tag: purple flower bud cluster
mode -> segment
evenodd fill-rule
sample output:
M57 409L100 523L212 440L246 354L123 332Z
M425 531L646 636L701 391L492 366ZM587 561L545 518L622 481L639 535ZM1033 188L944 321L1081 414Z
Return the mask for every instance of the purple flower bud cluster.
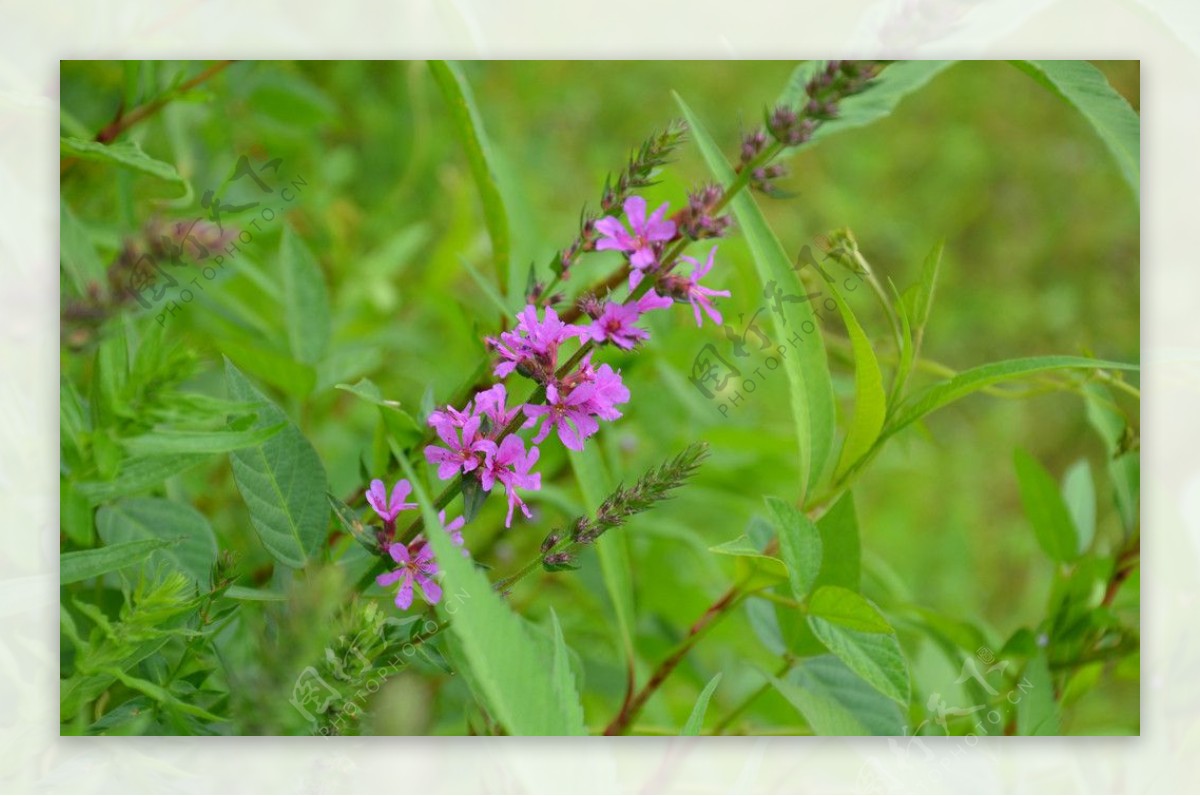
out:
M729 214L715 214L715 208L722 198L724 193L722 188L713 184L707 184L689 193L687 206L676 215L675 222L681 232L693 240L723 237L733 222Z

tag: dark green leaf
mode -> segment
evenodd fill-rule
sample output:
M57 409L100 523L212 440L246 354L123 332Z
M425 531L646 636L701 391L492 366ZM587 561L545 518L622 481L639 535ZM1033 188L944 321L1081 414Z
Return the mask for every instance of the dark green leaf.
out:
M140 563L149 557L152 553L176 543L162 539L142 539L84 551L66 553L60 556L60 585L66 585L85 580Z
M897 735L904 734L905 722L900 706L871 687L833 655L822 655L802 663L793 669L785 679L771 678L773 685L802 715L816 734L828 736Z
M156 559L167 562L175 569L189 576L199 589L208 590L210 582L211 569L217 558L218 550L216 539L208 520L191 506L160 498L132 498L99 509L96 520L99 535L106 545L149 539L168 541L172 546L156 551L150 558L150 564L154 565Z
M288 567L301 568L324 541L328 520L327 487L325 471L313 447L279 409L247 381L232 363L226 360L226 379L230 397L235 400L264 402L255 427L264 427L284 423L287 427L266 442L231 453L230 458L238 488L250 511L250 518L260 540L271 555Z
M186 181L181 177L173 165L152 158L145 153L136 142L128 140L107 144L70 137L62 137L60 141L60 151L62 155L111 164L130 169L157 177L179 186L181 195L189 193Z

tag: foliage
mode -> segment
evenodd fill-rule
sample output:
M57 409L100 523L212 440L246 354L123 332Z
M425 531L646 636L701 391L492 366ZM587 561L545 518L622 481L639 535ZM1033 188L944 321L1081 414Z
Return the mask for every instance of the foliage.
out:
M64 62L62 80L61 731L71 734L1129 734L1139 732L1138 105L1109 85L1137 87L1136 64L847 62L703 64L214 63L143 62ZM547 307L581 328L637 307L638 345L603 337L559 340L497 374L505 350L551 328ZM561 424L545 440L520 427L593 385L610 376L620 388L575 409L579 446ZM483 419L469 464L443 475L428 448L471 444L457 408ZM678 207L660 240L630 207ZM518 439L527 462L500 466L504 441ZM481 408L494 383L505 387L498 410Z

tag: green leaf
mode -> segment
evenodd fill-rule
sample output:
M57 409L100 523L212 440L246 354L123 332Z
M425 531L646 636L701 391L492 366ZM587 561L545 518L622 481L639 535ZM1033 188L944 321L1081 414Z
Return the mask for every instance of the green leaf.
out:
M60 260L64 271L71 279L77 293L83 296L88 294L89 285L95 284L101 291L108 291L108 283L105 269L86 230L65 202L60 202Z
M852 591L858 591L861 577L861 550L860 535L852 492L847 492L816 522L820 533L823 553L821 567L813 588L829 585L843 587Z
M987 364L963 371L954 377L937 383L910 399L900 406L878 440L877 444L930 413L972 393L1001 382L1024 378L1049 371L1069 369L1101 369L1138 370L1137 365L1073 356L1053 355L1007 360Z
M286 424L281 423L270 426L236 431L226 430L197 431L179 430L161 430L123 440L122 444L131 455L140 456L183 454L209 454L224 453L260 444L284 429Z
M265 382L282 390L289 395L298 398L303 398L309 395L315 386L317 377L315 367L295 361L290 357L260 348L242 344L231 340L223 340L221 344L221 352L236 364L239 368Z
M1070 514L1054 479L1039 462L1023 450L1017 450L1014 455L1021 499L1026 514L1032 524L1038 542L1044 552L1057 562L1070 562L1079 556L1079 539Z
M952 61L900 61L887 66L866 91L843 100L839 106L837 117L820 125L808 143L796 149L801 149L845 130L867 125L891 114L903 98L925 86L933 77L952 64ZM797 105L806 99L805 85L825 64L820 61L810 61L802 64L795 69L785 89L778 99L778 104Z
M326 351L331 333L330 307L324 276L315 258L290 226L285 226L281 237L279 259L282 281L282 295L287 335L291 353L297 361L314 366Z
M413 417L401 407L400 402L383 398L380 388L368 378L362 378L353 385L343 384L335 384L335 389L346 391L379 407L384 426L395 442L405 448L421 439L423 435L422 430Z
M789 341L787 355L781 356L788 379L799 448L798 464L801 504L805 495L821 476L832 446L836 421L836 410L825 350L817 321L808 302L787 302L781 315L771 315L778 339ZM761 281L766 289L775 285L785 293L807 293L782 246L770 228L749 191L740 191L730 204L750 250ZM679 95L675 93L675 98L690 126L691 134L714 177L723 185L728 186L735 180L735 173L699 120ZM797 347L791 340L798 335L802 339ZM811 334L801 331L811 327Z
M271 555L286 566L300 569L324 541L329 511L325 496L327 489L326 475L320 459L310 443L282 412L251 384L230 361L226 359L226 380L230 398L234 400L261 401L264 405L256 422L256 429L284 423L285 428L266 442L230 453L230 458L237 486L250 511L250 518L260 540Z
M776 497L767 497L765 501L774 514L776 532L783 560L787 567L792 594L798 602L805 600L817 579L822 563L822 545L820 533L816 525L793 505Z
M172 546L155 551L149 559L152 566L156 560L165 561L173 568L189 576L199 589L207 590L210 582L211 569L217 558L218 550L216 538L208 520L191 506L160 498L134 498L101 508L97 514L96 522L99 535L106 545L142 540L155 539L169 542Z
M825 586L815 591L809 600L809 625L817 638L852 670L886 696L906 706L910 697L910 685L908 667L894 630L874 605L854 592L837 586Z
M628 546L628 537L622 528L615 528L604 534L594 542L606 590L613 606L617 621L618 639L625 653L627 666L632 667L634 658L633 627L635 619L634 594L631 576L633 568ZM579 451L567 450L582 495L585 509L590 515L595 513L611 489L611 480L598 447L593 445Z
M750 597L743 601L748 620L752 630L761 643L774 655L779 656L784 654L787 650L787 645L783 638L782 632L779 623L775 604L768 600L760 597Z
M568 725L585 727L583 711L570 663L570 657L556 613L552 606L550 610L553 634L554 654L551 679L557 703L566 714L564 718Z
M701 731L705 714L710 699L721 679L722 674L718 673L710 680L700 694L684 727L680 733L681 736L698 736Z
M1040 652L1027 663L1021 679L1013 691L1016 696L1017 734L1023 736L1059 736L1059 710L1054 698L1053 682L1044 653Z
M168 478L183 472L208 458L201 454L179 454L147 457L133 457L122 462L118 475L112 481L89 481L76 484L77 491L96 505L159 486Z
M400 454L399 460L405 474L413 486L416 501L421 507L427 537L444 577L444 594L437 607L440 614L450 621L450 629L460 644L464 660L470 671L470 681L493 717L512 735L584 735L588 732L578 717L578 694L568 693L562 677L556 681L538 674L553 670L555 664L538 653L541 648L516 614L511 611L484 576L450 539L438 520L425 482L417 476L407 458Z
M855 393L854 416L846 436L834 477L838 479L856 462L870 451L883 426L887 411L887 396L884 389L882 375L871 342L837 288L834 280L827 278L828 287L844 321L851 343L855 369Z
M1016 61L1012 63L1039 83L1076 108L1096 131L1114 158L1122 175L1140 201L1140 118L1125 99L1110 85L1102 72L1086 61L1050 60L1046 61Z
M480 194L486 226L491 240L498 285L503 296L509 294L510 266L510 238L508 217L504 206L494 165L495 159L470 87L456 62L434 60L429 62L431 71L446 101L453 125L459 136L465 150L472 175Z
M1087 418L1104 442L1108 464L1108 474L1113 484L1115 501L1126 533L1131 535L1139 520L1140 470L1139 453L1135 450L1125 450L1124 444L1127 432L1127 421L1118 409L1111 391L1103 385L1092 383L1084 386Z
M60 153L65 156L106 163L130 169L157 177L180 187L182 196L188 193L186 181L181 177L174 166L168 163L152 158L144 152L136 142L128 140L107 144L71 137L61 137L60 142Z
M1090 546L1095 534L1096 506L1096 494L1090 466L1086 459L1080 459L1067 470L1064 476L1062 490L1063 497L1076 530L1080 554L1085 553Z
M785 680L771 677L772 684L802 715L816 734L826 736L902 735L906 722L899 706L878 692L834 656L823 655L805 661L791 670Z
M162 539L142 539L89 550L67 553L60 556L60 585L66 585L89 579L133 565L141 563L153 553L175 543Z

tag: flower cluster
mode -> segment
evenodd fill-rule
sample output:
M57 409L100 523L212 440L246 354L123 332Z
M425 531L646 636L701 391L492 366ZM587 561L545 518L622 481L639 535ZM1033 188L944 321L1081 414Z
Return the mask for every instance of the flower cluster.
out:
M713 297L731 295L704 287L698 282L713 267L714 247L703 264L684 255L677 258L693 265L691 276L672 275L675 256L664 258L667 243L678 240L677 222L668 218L666 203L649 214L644 198L634 195L624 199L623 208L628 225L611 215L595 221L596 249L621 251L628 258L630 297L623 303L589 295L579 301L580 311L591 319L585 326L564 321L551 305L541 309L533 302L516 315L516 326L484 341L497 356L492 375L502 380L516 372L542 385L545 398L510 407L503 382L476 393L461 410L449 405L431 413L428 420L441 442L425 447L425 457L443 481L461 476L474 491L490 492L498 483L504 490L509 504L504 524L510 528L516 508L529 518L532 513L518 490L540 490L541 475L531 470L539 459L539 446L554 432L566 448L583 451L585 440L597 433L601 422L621 418L620 406L631 398L618 369L593 362L591 346L606 343L627 351L648 338L650 332L638 325L644 313L671 306L675 301L691 303L698 324L704 312L719 325L722 317L713 304ZM697 192L680 218L687 220L692 237L716 237L729 223L714 217L721 193L711 186ZM417 555L410 547L393 555L425 589L418 575L433 563ZM560 353L571 339L580 346L564 367ZM537 428L528 445L518 431ZM393 511L380 495L381 511ZM640 283L650 277L658 289Z
M508 500L506 527L510 527L514 508L519 506L526 517L531 516L528 507L518 494L517 489L537 490L541 487L540 474L529 472L539 457L539 450L533 446L526 452L524 441L516 434L506 433L508 426L519 414L521 407L508 409L506 389L501 383L479 393L460 411L449 406L431 413L428 421L444 444L425 447L425 455L428 462L437 466L439 478L446 480L460 474L477 478L485 491L490 491L498 483L504 487Z
M386 549L397 568L379 575L375 580L378 585L385 588L400 582L394 604L402 610L406 610L413 604L414 582L428 603L435 604L439 601L442 593L440 586L432 579L438 571L431 548L424 537L418 536L408 544L393 540L397 517L404 511L419 508L418 504L406 501L413 488L408 480L402 479L393 486L390 496L383 481L375 478L366 493L367 502L384 523L384 539L389 540ZM461 529L465 524L465 517L459 517L447 524L444 510L438 513L440 523L456 545L463 548L463 555L468 556Z

